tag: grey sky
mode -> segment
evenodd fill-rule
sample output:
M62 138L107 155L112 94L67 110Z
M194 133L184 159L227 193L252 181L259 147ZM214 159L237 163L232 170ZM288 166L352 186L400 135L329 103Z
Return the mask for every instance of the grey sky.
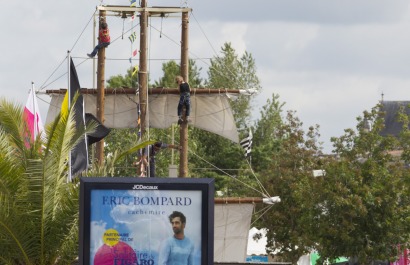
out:
M354 1L344 0L256 0L252 1L232 0L183 1L179 0L148 0L148 6L180 6L186 4L194 10L190 20L190 57L196 59L199 66L206 70L211 57L215 56L224 42L231 42L240 57L245 50L253 55L262 84L263 90L254 101L256 118L260 106L274 93L279 94L281 102L286 102L285 109L295 110L305 126L319 124L326 152L331 152L329 137L343 135L343 129L354 127L356 123L356 116L376 105L383 91L385 100L409 100L410 68L409 62L410 56L410 14L408 1L400 0L393 1L371 0ZM35 82L36 90L56 89L66 87L67 79L64 75L67 68L66 62L57 69L64 60L67 50L71 50L76 64L81 87L93 87L92 62L85 55L93 49L93 30L92 15L100 1L90 0L84 1L76 0L68 1L34 0L21 2L11 1L4 2L0 11L3 27L3 36L0 47L3 52L0 62L0 95L24 105L27 99L31 81ZM151 80L156 80L161 74L162 59L179 59L180 20L175 18L151 19L149 52ZM113 75L124 74L131 65L128 61L131 50L138 47L131 45L128 39L131 23L118 17L108 17L113 42L107 50L107 78ZM129 0L111 0L102 3L113 5L128 5ZM47 104L40 101L43 121L46 115ZM49 100L48 96L39 96L45 101Z

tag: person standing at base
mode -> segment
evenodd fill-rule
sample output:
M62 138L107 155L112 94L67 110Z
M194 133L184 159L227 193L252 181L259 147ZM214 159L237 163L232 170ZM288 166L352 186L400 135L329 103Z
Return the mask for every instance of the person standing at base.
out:
M102 20L100 26L99 35L98 40L99 42L95 47L91 54L87 54L87 56L91 58L95 57L95 56L99 50L99 49L107 47L110 43L110 35L107 23L106 22Z
M169 220L172 226L173 231L174 235L164 241L161 247L159 254L159 265L193 265L194 246L190 239L185 236L184 231L186 224L186 219L185 215L181 212L177 211L173 211L171 215L169 215Z
M178 116L178 124L181 124L183 121L182 116L182 112L184 105L186 109L186 121L188 121L190 113L190 105L191 103L190 98L190 94L191 90L189 84L185 82L182 76L176 76L175 80L178 85L178 87L180 95L177 112Z
M142 150L142 154L138 163L140 164L140 169L141 173L140 177L145 177L148 175L148 177L156 177L155 170L155 157L158 152L162 149L170 148L178 150L180 150L180 147L176 145L168 144L161 142L157 142L155 143L147 146ZM146 170L148 165L149 165L149 174L147 174ZM149 158L149 164L148 161L148 156Z

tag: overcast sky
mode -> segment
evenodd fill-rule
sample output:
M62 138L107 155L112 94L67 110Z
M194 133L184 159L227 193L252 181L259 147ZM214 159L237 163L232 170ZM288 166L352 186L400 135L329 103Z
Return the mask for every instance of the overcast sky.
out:
M384 93L384 100L409 100L410 68L410 21L409 2L402 0L389 1L381 0L255 0L251 1L233 0L182 1L178 0L148 0L148 6L187 6L193 9L190 19L189 39L191 58L197 60L197 65L203 68L205 77L210 58L219 55L220 47L226 42L230 42L240 57L245 50L253 55L263 90L254 101L254 118L258 117L258 110L273 93L279 94L281 101L286 103L284 110L295 110L305 126L319 124L326 153L331 151L330 137L343 135L343 129L355 127L357 116L376 105ZM24 105L33 80L36 90L67 88L67 64L64 60L69 49L76 65L81 87L93 88L92 61L85 56L93 49L93 15L100 1L86 0L57 1L53 0L32 0L28 1L5 1L0 11L3 31L0 46L2 53L0 64L0 90L1 96ZM151 80L157 80L162 73L161 64L167 59L179 59L180 18L167 17L163 19L151 18L149 51ZM131 27L137 25L119 17L107 17L111 31L112 43L106 52L107 60L106 79L113 75L124 74L131 65L128 60L133 49L138 48L138 41L132 45L128 39ZM43 118L45 120L49 96L42 95L39 102ZM106 0L102 4L117 5L129 5L129 0Z

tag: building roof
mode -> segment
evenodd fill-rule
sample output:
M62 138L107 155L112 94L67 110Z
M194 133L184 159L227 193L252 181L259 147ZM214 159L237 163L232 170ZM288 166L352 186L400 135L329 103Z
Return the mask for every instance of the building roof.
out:
M396 119L398 119L398 115L397 115L401 107L403 107L406 114L410 116L410 111L409 104L410 106L410 101L383 101L382 104L382 108L385 112L385 127L380 133L380 135L385 136L389 136L387 135L398 137L400 132L402 129L403 123L400 122Z

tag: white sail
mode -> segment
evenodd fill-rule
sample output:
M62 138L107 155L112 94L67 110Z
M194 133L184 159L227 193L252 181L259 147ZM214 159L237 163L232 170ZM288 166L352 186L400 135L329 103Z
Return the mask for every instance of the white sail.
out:
M191 106L190 125L219 135L237 143L239 142L238 134L232 111L226 93L221 94L191 95ZM105 94L104 125L110 128L137 128L138 99L138 95L114 94ZM166 94L150 95L148 104L147 127L158 128L166 128L170 127L172 123L176 123L178 118L177 113L177 107L179 99L179 95ZM52 98L47 115L46 124L54 120L60 111L64 94L49 94ZM85 112L94 114L96 116L96 94L84 94Z

